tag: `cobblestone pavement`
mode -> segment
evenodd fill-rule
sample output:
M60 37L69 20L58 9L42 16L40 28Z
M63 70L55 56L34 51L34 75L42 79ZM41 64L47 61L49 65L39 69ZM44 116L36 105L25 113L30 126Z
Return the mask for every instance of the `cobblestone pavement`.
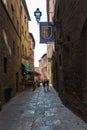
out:
M17 96L10 100L10 102L5 105L0 113L0 130L87 130L87 124L78 117L71 112L70 110L65 107L64 106L58 96L58 95L53 88L54 87L50 87L50 89L48 92L44 92L43 87L41 87L32 92L28 91L30 90L25 91Z

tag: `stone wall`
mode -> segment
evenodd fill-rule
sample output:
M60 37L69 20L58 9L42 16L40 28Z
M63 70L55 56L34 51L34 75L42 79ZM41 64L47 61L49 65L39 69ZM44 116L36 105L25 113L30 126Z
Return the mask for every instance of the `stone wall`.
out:
M21 57L20 50L20 38L18 32L17 34L17 29L15 27L12 23L12 21L6 9L5 10L5 6L1 3L3 2L0 2L0 99L2 103L8 100L10 98L13 97L16 93L18 91L21 89L19 85L20 81L20 70L21 66L20 55ZM4 62L7 62L6 65L7 70L8 71L4 72ZM4 61L5 57L7 59ZM6 94L6 91L10 91L8 92ZM6 96L8 96L8 99L7 98ZM7 90L8 89L10 90Z
M0 100L2 103L2 104L4 103L14 96L19 92L24 90L23 78L22 67L22 62L24 62L28 64L29 66L29 63L32 64L32 65L34 69L34 61L32 58L32 61L29 60L29 57L33 58L33 52L32 50L32 57L31 54L31 50L35 48L30 44L35 44L30 42L33 40L32 37L30 37L28 30L28 22L30 19L25 1L26 0L17 0L19 1L11 0L13 1L5 0L1 0L0 3Z
M48 41L47 48L47 60L48 58L47 63L47 77L49 80L50 85L54 84L53 83L53 77L52 73L53 75L52 66L52 57L54 49L54 42L50 43ZM48 0L47 3L48 10L47 11L48 21L51 22L52 22L53 17L54 13L54 11L55 5L54 7L55 3L55 0Z
M87 105L87 44L86 46L87 40L87 21L86 23L87 15L87 4L86 0L79 0L71 1L73 0L67 1L69 0L63 0L65 1L60 0L60 2L57 6L56 14L55 19L56 19L55 23L57 24L56 27L56 42L55 47L58 47L57 52L57 59L58 65L57 67L59 86L58 85L59 94L61 98L65 104L68 104L68 106L81 115L85 118L84 113L87 114L87 110L86 112L85 109ZM60 54L61 56L61 61L60 60ZM60 66L60 61L61 63L61 65ZM59 79L63 78L62 79L62 80Z
M40 78L43 82L43 80L48 78L47 75L47 53L43 54L43 55L39 61L39 69L41 74Z

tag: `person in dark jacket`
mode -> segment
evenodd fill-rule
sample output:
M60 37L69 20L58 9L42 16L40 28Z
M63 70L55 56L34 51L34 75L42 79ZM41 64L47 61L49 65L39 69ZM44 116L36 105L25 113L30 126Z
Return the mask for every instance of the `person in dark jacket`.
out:
M43 83L44 91L46 91L46 80L44 80Z
M47 91L49 91L49 80L47 78L46 82L47 86Z
M36 82L34 80L33 85L33 92L36 88Z

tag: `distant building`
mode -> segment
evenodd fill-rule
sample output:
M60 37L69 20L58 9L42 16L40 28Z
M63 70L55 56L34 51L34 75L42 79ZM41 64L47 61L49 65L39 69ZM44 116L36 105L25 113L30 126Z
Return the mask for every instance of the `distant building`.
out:
M41 76L40 79L43 80L48 78L47 75L47 54L44 54L39 61L39 68Z
M29 33L30 36L29 41L29 53L28 51L30 59L29 60L29 65L32 69L34 72L34 54L35 42L34 38L32 33Z
M35 67L35 72L34 76L35 82L36 80L40 81L41 80L40 67Z

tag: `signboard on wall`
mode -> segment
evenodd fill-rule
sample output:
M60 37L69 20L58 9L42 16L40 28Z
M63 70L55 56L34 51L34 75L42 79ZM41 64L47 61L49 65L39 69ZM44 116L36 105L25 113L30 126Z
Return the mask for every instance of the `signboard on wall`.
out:
M40 24L40 43L49 43L47 42L53 43L54 41L54 26L53 22L40 22L39 26Z

